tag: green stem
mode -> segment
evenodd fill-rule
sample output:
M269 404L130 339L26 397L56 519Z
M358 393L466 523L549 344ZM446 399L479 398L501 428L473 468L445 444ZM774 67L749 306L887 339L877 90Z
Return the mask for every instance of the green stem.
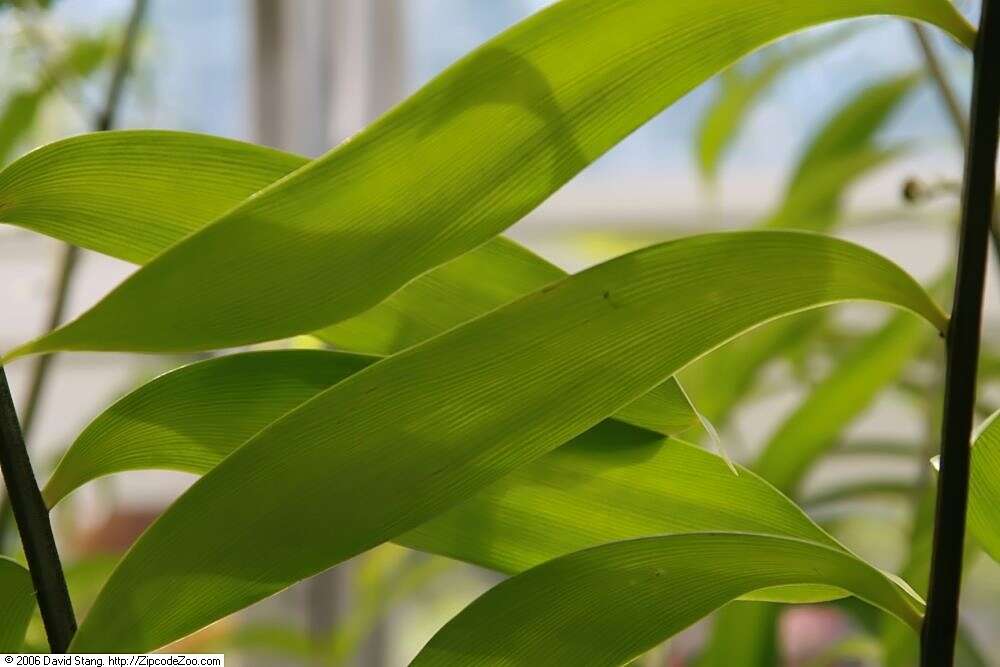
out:
M65 653L76 630L76 623L65 579L48 516L48 512L33 473L3 368L0 366L0 466L33 582L40 611L52 653Z
M947 365L943 416L941 461L936 508L932 560L927 609L921 636L921 667L948 667L953 664L958 615L968 495L972 423L975 404L977 362L979 353L983 298L989 237L994 202L998 137L1000 130L1000 51L1000 12L993 1L984 0L975 54L970 140L967 148L959 251L953 310L946 343Z

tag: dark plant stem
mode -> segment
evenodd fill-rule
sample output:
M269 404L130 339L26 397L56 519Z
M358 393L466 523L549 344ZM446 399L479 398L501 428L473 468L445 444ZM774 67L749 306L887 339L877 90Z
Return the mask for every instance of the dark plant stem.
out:
M912 23L911 26L925 63L926 68L944 105L953 128L963 148L968 144L969 132L968 123L957 94L948 79L943 65L932 42L928 29L918 23ZM995 256L1000 264L1000 221L994 211L991 221L991 231Z
M148 0L135 0L128 21L103 106L94 120L94 131L107 131L114 126L125 82L131 67L136 41L148 4ZM64 319L68 299L80 254L79 248L72 245L65 245L58 267L58 273L46 325L46 332L58 327ZM21 428L24 438L29 440L41 402L54 355L49 354L36 357L31 373L28 394L22 415ZM9 499L5 497L0 502L0 548L10 530L11 513L9 506Z
M968 495L972 421L975 404L976 376L982 319L982 307L990 229L994 202L998 137L1000 130L1000 24L1000 12L994 0L983 0L982 14L975 52L970 139L967 147L958 263L953 308L946 344L947 361L943 415L941 460L936 507L932 558L927 610L921 634L921 667L950 667L953 663L958 615Z
M52 653L65 653L76 630L76 622L48 515L48 511L36 482L20 428L4 370L0 366L0 465L36 593L37 600Z

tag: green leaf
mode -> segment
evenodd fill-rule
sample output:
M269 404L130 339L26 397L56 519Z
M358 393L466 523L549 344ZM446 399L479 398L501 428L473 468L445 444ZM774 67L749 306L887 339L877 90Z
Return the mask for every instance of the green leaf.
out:
M905 499L913 495L914 483L912 479L904 479L849 480L815 492L802 499L802 503L812 512L825 505L850 501L885 498L901 498Z
M441 665L621 665L741 595L763 587L805 583L819 583L840 587L910 624L915 629L919 628L923 603L888 576L855 557L815 543L779 537L736 533L697 533L645 538L603 545L553 560L496 586L467 607L434 636L412 663L414 667Z
M748 531L805 539L841 549L837 542L813 523L800 509L755 474L739 466L736 475L720 457L695 446L613 422L604 422L546 456L518 469L466 501L397 539L404 545L444 555L508 573L516 573L562 555L602 543L647 535L701 531Z
M374 362L380 357L319 350L280 350L242 353L195 363L164 374L122 398L91 422L71 446L50 477L43 494L50 508L80 486L99 477L123 471L158 469L204 474L261 429L331 386ZM666 388L678 386L670 381L619 411L621 419L642 427L654 422L673 424L673 433L691 426L694 416L682 392L667 395Z
M99 477L126 470L159 469L183 471L200 474L212 468L229 453L268 424L379 358L318 350L283 350L244 353L195 363L162 375L122 398L91 422L69 449L45 486L44 495L50 508L79 486Z
M822 313L810 311L771 323L714 351L680 374L683 383L701 412L712 422L719 425L724 424L737 404L753 387L762 368L777 355L787 353L799 345L822 320Z
M434 269L401 289L384 301L360 315L315 332L316 336L338 348L374 354L393 354L565 277L566 272L519 245L502 237L498 237Z
M832 238L796 232L745 232L703 235L662 244L615 259L561 281L358 372L267 427L202 477L143 535L116 570L77 635L73 649L82 651L99 646L138 651L158 647L353 555L414 528L590 428L714 347L758 324L789 313L849 299L881 300L919 313L941 330L947 319L916 282L889 261L858 246ZM282 503L248 504L247 497L280 498Z
M474 497L399 539L403 544L507 572L517 572L554 557L600 543L648 534L711 530L745 530L798 537L839 546L798 509L757 476L741 468L736 476L723 460L696 447L612 422L604 422L565 446L517 470ZM96 477L120 470L167 469L203 474L267 424L347 376L371 363L374 358L314 350L250 352L196 363L164 375L123 398L95 420L74 443L46 486L45 496L51 506L72 489Z
M772 667L781 663L778 642L778 625L781 609L779 605L757 602L734 602L723 607L714 617L710 636L703 652L695 663L697 667L730 667L737 664L743 667Z
M36 605L34 589L30 574L24 567L4 557L0 557L0 653L20 653L28 625Z
M82 135L60 140L29 153L0 172L0 220L132 263L142 264L259 191L306 164L306 158L247 143L192 133L152 130L123 130Z
M320 328L370 308L416 276L479 245L509 227L628 134L703 81L755 49L786 34L829 21L865 15L893 13L937 24L968 44L974 36L970 26L947 0L845 0L836 3L792 2L785 0L628 0L611 4L582 0L563 0L527 19L472 52L353 139L263 191L151 261L80 318L8 355L64 349L171 351L225 347L279 338Z
M836 226L840 219L842 198L849 188L871 172L895 159L904 151L900 148L865 147L842 157L829 160L811 170L807 176L788 192L780 207L764 223L764 227L778 229L804 229L814 231L826 231Z
M873 84L861 90L830 118L812 139L794 169L782 206L764 224L773 228L804 228L821 232L835 222L841 197L848 187L864 175L897 155L900 150L882 149L874 145L874 137L922 80L921 75L907 74Z
M207 223L214 217L307 162L306 158L240 142L194 134L160 131L124 131L85 135L57 142L26 156L0 175L0 189L18 193L6 208L0 202L0 219L121 259L140 263ZM497 238L417 278L371 310L316 334L341 349L374 354L390 354L462 323L565 276L565 272L510 240ZM673 378L621 411L629 422L664 433L678 433L696 422L689 400ZM135 204L144 201L157 203L149 207ZM44 172L45 179L31 178Z
M850 422L864 411L883 388L897 378L902 370L928 341L928 332L922 322L908 313L899 313L890 322L862 341L834 370L831 374L816 386L794 412L782 423L766 445L753 469L781 490L794 493L811 467L837 443L837 437Z
M836 225L839 218L840 201L845 191L862 176L899 154L900 150L875 147L872 139L914 87L917 80L912 74L868 86L853 97L816 132L790 178L785 198L777 210L758 224L767 228L795 228L824 232ZM699 407L713 422L724 423L733 408L753 386L762 367L777 356L799 346L821 323L823 314L813 313L770 325L717 351L683 374L684 382Z
M751 73L737 69L725 70L719 80L719 89L714 100L703 117L698 131L697 150L698 163L703 178L710 182L715 181L723 157L735 139L740 128L758 100L793 66L801 65L832 47L837 46L858 32L851 26L805 42L794 48L779 52L771 51L765 61Z
M969 527L972 534L980 543L985 551L1000 564L1000 422L997 418L998 412L993 415L981 428L976 438L972 453L970 480L969 515Z
M870 146L874 136L897 110L902 102L922 79L922 75L910 73L879 82L862 89L831 117L824 125L821 132L814 136L797 163L789 187L791 192L811 177L811 172L830 162L839 160Z
M512 241L498 237L471 251L434 269L408 284L384 301L363 314L314 333L321 339L339 348L375 354L392 354L441 333L565 277L565 272ZM685 393L673 377L616 413L623 421L664 434L675 434L690 428L698 421Z
M45 66L37 75L38 83L30 88L18 91L9 98L0 113L0 165L4 162L22 138L34 125L38 111L43 103L62 86L85 78L98 69L110 52L108 39L102 38L83 37L74 39L64 53Z

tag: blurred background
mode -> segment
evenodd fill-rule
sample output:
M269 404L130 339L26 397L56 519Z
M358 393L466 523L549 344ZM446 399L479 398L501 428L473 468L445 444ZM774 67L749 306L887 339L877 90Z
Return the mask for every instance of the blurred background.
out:
M660 240L713 229L758 226L815 228L857 241L893 259L948 301L962 160L961 132L942 92L946 82L964 115L971 64L968 54L935 33L895 19L868 19L813 30L766 49L692 92L597 162L509 232L512 236L570 271ZM137 31L132 71L121 101L115 127L177 129L221 135L315 156L332 149L478 44L549 3L535 0L151 0ZM475 567L386 545L187 639L177 650L226 652L233 665L329 664L375 667L403 665L442 624L500 577ZM941 374L939 347L929 334L884 379L857 386L857 404L839 431L822 435L825 455L786 488L820 522L860 554L922 586L920 511L934 477L926 461L936 452ZM131 0L0 1L0 165L48 141L94 129L134 5ZM888 315L879 308L843 307L798 327L768 325L751 344L725 347L684 372L693 401L720 432L721 448L750 466L803 407L805 398L876 337ZM643 659L644 665L739 665L719 639L727 627L756 628L778 642L772 665L903 665L917 637L903 635L896 655L876 643L899 632L847 604L778 608L735 604ZM69 353L51 359L41 384L35 360L19 360L7 369L40 479L91 418L132 387L193 358ZM128 473L89 484L54 514L78 612L83 612L116 558L193 478L174 473ZM63 320L85 310L135 268L86 251L66 270L66 250L54 240L6 226L0 229L0 299L10 316L0 328L0 347L7 349L46 330L60 295L67 296ZM964 662L1000 666L1000 567L972 550L964 600ZM1000 376L1000 274L991 266L981 416L991 413L1000 399L993 382ZM314 345L305 337L276 345ZM6 534L7 551L16 550L16 536ZM977 2L962 5L974 21ZM689 438L711 445L704 433ZM786 342L768 346L768 335ZM32 641L44 645L36 626Z

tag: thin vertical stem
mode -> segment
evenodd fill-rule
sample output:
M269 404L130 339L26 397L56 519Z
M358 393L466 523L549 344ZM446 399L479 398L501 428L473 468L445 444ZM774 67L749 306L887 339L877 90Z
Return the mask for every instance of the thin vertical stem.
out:
M0 466L33 582L45 629L52 653L65 653L76 630L76 621L50 523L47 509L34 476L22 435L4 371L0 365Z
M967 143L969 132L968 124L957 94L949 83L944 67L934 47L928 30L922 25L914 22L911 26L918 45L921 51L928 72L943 102L954 129L963 146Z
M938 92L959 142L963 148L968 144L969 132L968 123L957 94L949 82L945 69L931 40L929 32L924 26L918 23L911 23L912 29L921 52L928 72ZM991 231L993 242L994 255L1000 265L1000 221L994 211L991 222Z
M106 131L114 127L124 86L131 67L137 38L148 4L148 0L135 0L128 21L103 106L94 120L94 131ZM55 330L64 319L68 299L80 254L79 247L66 244L60 259L57 277L45 331ZM39 410L54 355L48 354L36 357L31 373L28 393L21 421L21 429L25 441L29 439ZM8 497L0 500L0 547L9 533L11 516Z
M994 202L998 137L1000 126L1000 13L994 0L983 0L982 15L975 53L970 139L967 147L958 263L952 316L946 343L947 365L943 417L941 462L936 507L932 558L927 610L921 635L921 667L950 667L953 663L958 614L969 483L970 443L976 391L976 376L982 319L982 309L989 236Z

